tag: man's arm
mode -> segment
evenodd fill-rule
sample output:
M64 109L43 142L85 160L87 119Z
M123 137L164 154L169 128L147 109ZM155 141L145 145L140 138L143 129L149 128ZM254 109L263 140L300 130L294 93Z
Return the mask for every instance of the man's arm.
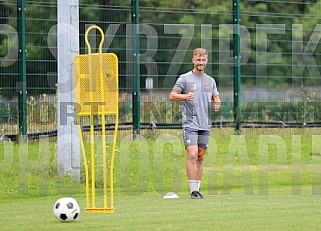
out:
M194 93L192 92L187 93L189 94L180 94L182 93L176 90L172 90L169 97L171 101L178 101L193 100L194 97Z

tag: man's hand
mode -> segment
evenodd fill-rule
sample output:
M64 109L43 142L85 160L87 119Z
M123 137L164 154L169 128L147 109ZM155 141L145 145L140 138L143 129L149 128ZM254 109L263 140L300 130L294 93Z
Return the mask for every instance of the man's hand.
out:
M219 97L217 96L216 96L213 98L214 104L213 108L215 112L218 112L220 110L221 102Z
M187 94L186 95L186 100L188 101L192 101L194 98L194 92L190 91L192 92L190 92Z

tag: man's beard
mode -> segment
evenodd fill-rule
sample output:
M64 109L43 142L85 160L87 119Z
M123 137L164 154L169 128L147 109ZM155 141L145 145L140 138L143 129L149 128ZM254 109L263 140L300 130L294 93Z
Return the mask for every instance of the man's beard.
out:
M200 71L204 71L205 67L206 66L196 66L196 69Z

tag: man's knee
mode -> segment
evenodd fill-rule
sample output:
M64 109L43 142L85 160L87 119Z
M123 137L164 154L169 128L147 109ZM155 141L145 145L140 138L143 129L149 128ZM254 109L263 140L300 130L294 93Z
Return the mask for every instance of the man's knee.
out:
M205 156L206 150L202 148L198 148L198 156L197 157L198 161L203 161Z
M203 154L199 154L198 157L198 161L201 162L204 160L205 154L204 152Z

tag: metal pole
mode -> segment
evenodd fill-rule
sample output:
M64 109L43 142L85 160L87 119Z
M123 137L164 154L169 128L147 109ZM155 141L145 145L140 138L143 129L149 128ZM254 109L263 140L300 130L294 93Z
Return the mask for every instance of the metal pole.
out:
M133 119L133 130L134 134L140 134L140 45L139 24L140 26L139 17L140 17L139 12L139 0L132 0L132 5L133 9L132 20L134 28L133 38L134 58L134 80L133 101L133 105L132 109Z
M234 71L234 115L235 129L236 133L241 133L241 123L242 119L241 108L241 82L240 61L241 58L240 53L240 21L241 23L240 14L240 0L233 0L233 13L234 33L233 35L234 51L235 62Z
M58 71L57 94L57 101L58 105L57 116L57 127L58 131L57 150L57 170L60 176L68 175L66 174L73 176L76 181L80 183L80 170L81 156L80 141L76 119L76 112L74 104L75 100L75 88L73 68L73 61L75 56L79 54L79 0L57 0L57 49L58 53L57 62Z
M19 0L17 10L18 14L19 48L19 77L18 88L19 120L19 133L23 136L24 142L26 142L27 136L27 95L26 72L26 51L27 53L26 46L26 11L25 0Z

